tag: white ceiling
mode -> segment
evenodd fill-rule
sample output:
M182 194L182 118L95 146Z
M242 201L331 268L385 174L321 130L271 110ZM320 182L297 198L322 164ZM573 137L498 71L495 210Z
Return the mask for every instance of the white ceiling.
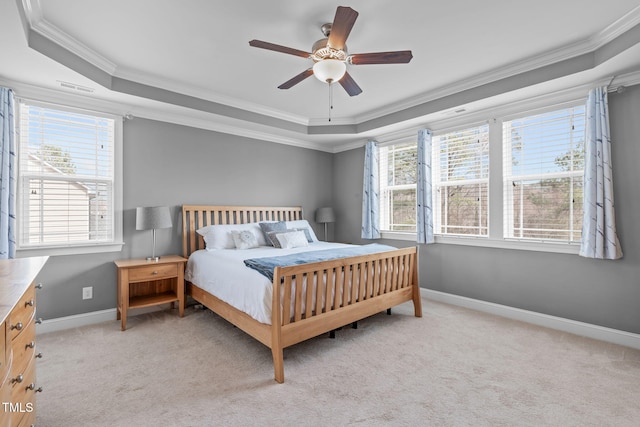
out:
M586 54L593 63L571 71L573 63L543 86L523 77L518 85L505 91L523 97L530 91L554 90L554 82L566 87L566 77L571 77L576 85L640 70L640 0L538 0L529 2L457 0L433 2L410 0L352 0L346 4L323 0L222 1L198 0L2 0L0 7L0 49L4 53L0 68L0 80L61 91L60 81L91 88L93 93L80 96L121 104L123 113L159 118L180 115L187 124L207 123L218 130L292 144L333 147L425 120L435 107L427 106L435 100L479 87ZM307 51L315 41L323 37L319 26L332 21L337 5L348 5L360 13L347 42L350 54L411 49L414 55L410 64L349 66L349 71L364 93L350 98L339 85L334 86L333 122L328 122L329 86L311 77L286 91L276 87L310 66L312 60L250 47L248 41L258 39ZM482 101L477 94L462 101ZM457 107L453 100L444 107Z

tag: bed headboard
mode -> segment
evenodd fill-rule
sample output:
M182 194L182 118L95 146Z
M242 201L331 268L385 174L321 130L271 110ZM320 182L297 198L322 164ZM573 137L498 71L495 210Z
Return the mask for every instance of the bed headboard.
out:
M183 242L183 256L188 258L191 253L205 247L203 237L196 233L197 229L210 225L227 224L240 224L264 221L290 221L303 219L302 213L302 207L270 207L248 206L225 206L193 205L183 205L182 210Z

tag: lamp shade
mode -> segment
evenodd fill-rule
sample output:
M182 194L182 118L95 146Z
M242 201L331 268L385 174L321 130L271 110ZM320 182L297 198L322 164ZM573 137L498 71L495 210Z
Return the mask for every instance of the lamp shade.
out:
M346 65L343 61L332 59L325 59L317 62L313 65L313 71L315 76L321 81L329 83L336 82L341 79L344 75L346 71Z
M319 208L316 212L315 221L318 223L331 223L335 222L335 215L334 211L332 207L321 207L323 208Z
M172 227L172 222L169 207L165 206L158 207L137 207L136 212L136 230L143 230L167 228Z

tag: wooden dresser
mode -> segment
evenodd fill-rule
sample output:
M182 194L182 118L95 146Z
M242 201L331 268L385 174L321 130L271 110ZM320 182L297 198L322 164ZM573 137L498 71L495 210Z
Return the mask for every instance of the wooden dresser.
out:
M34 426L36 421L35 404L35 393L42 390L36 383L35 359L42 356L36 352L35 338L36 340L35 325L40 321L35 318L36 285L34 280L49 257L35 257L7 260L0 260L0 410L0 427L15 426Z

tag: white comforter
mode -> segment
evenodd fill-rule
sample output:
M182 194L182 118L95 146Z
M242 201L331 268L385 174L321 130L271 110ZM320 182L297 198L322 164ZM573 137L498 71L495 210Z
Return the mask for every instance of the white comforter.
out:
M269 279L253 269L246 267L243 260L251 258L269 257L311 251L349 246L345 244L325 242L315 242L306 247L287 249L280 249L268 246L263 246L256 248L243 250L235 249L201 250L194 252L189 258L185 274L185 279L234 307L246 313L261 323L271 324L272 283Z

